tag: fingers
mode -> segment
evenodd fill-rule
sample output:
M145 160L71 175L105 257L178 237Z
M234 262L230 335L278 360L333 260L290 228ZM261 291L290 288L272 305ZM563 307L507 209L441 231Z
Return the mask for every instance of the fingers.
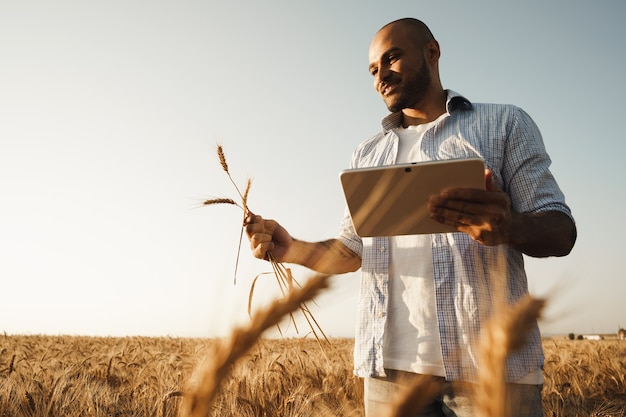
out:
M456 189L450 189L442 191L440 194L431 196L429 202L437 203L441 203L445 201L450 201L454 200L472 202L482 204L508 204L508 195L501 191L490 191L467 188L460 188ZM497 187L494 184L493 187Z
M506 205L500 204L495 204L491 205L482 203L475 203L464 200L434 200L429 209L432 215L430 216L449 221L445 223L455 227L465 225L477 225L485 223L498 224L502 222L507 216L507 212Z
M251 248L253 256L258 259L268 260L267 254L274 249L274 243L270 241L271 242L260 243L255 245L251 240Z
M510 205L510 200L507 194L499 191L489 191L470 189L453 189L445 191L438 195L433 196L429 199L428 208L434 221L453 227L458 231L465 233L478 242L489 246L501 244L505 241L508 231L511 214ZM492 186L489 182L489 174L486 174L487 186Z
M497 229L506 222L509 215L505 207L498 205L488 206L480 204L469 203L464 201L448 201L443 205L430 207L431 217L433 220L453 227L461 231L466 231L462 228L473 227L478 227L492 229Z
M257 215L249 214L244 220L244 226L247 234L250 239L255 233L263 232L264 228L263 221L262 217Z
M250 247L254 256L259 259L266 259L267 252L273 250L275 246L273 239L272 230L268 230L268 225L273 221L264 220L261 216L249 214L244 221L246 233L250 242Z

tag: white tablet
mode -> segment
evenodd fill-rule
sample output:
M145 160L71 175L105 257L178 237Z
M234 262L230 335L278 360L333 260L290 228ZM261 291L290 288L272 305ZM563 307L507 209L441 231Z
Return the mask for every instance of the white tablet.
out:
M349 211L357 234L362 237L407 235L416 234L445 233L455 231L452 227L431 220L427 205L430 196L438 194L445 189L458 188L468 188L485 189L485 168L483 160L479 158L470 158L394 165L388 166L345 170L340 173L340 179Z

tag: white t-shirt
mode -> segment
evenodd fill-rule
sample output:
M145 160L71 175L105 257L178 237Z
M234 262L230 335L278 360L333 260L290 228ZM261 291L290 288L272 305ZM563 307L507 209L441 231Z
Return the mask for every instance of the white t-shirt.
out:
M434 276L430 235L409 235L391 237L388 311L384 341L384 364L385 368L432 375L445 376L438 324L434 284ZM400 139L396 163L419 162L423 160L420 144L424 133L436 122L396 129L396 133Z

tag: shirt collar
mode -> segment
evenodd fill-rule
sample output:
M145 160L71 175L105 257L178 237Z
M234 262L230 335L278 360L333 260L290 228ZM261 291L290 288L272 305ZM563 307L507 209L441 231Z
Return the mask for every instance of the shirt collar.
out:
M452 90L445 90L447 94L446 106L448 113L459 110L470 110L472 107L472 103L466 98ZM402 120L402 111L388 114L382 121L383 133L386 133L393 129L401 126Z

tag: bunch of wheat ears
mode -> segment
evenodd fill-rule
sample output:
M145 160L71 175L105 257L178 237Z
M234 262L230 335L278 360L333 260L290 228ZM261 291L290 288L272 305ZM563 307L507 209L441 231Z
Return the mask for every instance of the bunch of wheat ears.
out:
M240 203L230 198L217 198L205 200L202 205L230 204L239 207L243 212L244 224L247 217L252 214L247 203L252 181L248 178L244 192L239 189L231 174L222 145L217 145L217 154L219 163L233 185L240 199ZM267 254L267 258L272 268L272 274L276 279L278 285L283 297L287 296L289 292L293 290L294 286L301 287L301 285L293 276L290 269L276 259L271 250ZM305 320L315 338L323 349L322 342L330 343L326 335L310 310L306 302L302 302L298 308ZM252 301L257 280L262 276L267 275L267 273L261 273L254 278L250 288L248 300L248 314L252 315ZM243 228L240 233L233 281L236 285L237 277L237 270L239 261L243 232ZM296 333L299 333L298 325L292 312L289 315L290 322L294 327ZM278 323L276 323L278 330L282 336L282 331Z

